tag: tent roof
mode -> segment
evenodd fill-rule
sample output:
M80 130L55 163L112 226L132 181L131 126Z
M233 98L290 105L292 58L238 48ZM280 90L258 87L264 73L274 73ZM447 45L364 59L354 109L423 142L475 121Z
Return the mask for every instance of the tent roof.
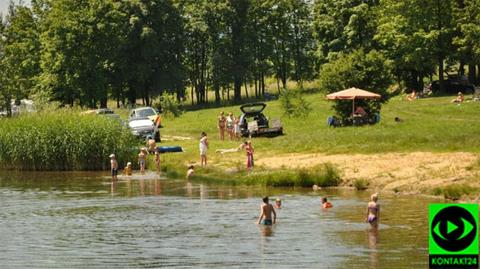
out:
M327 99L332 100L344 100L363 99L380 99L381 95L367 91L361 89L355 88L351 88L344 90L327 95Z

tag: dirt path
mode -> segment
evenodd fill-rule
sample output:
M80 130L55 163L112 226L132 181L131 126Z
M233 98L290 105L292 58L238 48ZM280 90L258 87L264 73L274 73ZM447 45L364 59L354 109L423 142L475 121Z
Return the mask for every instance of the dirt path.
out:
M399 190L407 192L420 192L427 189L456 182L467 182L473 185L478 185L480 182L480 156L476 154L460 152L456 153L440 153L417 152L413 153L393 153L368 155L360 154L346 155L348 154L333 155L311 154L299 154L283 155L259 159L256 163L263 166L273 168L287 167L288 168L310 167L326 163L330 163L337 167L341 172L342 178L347 185L352 183L355 179L365 179L369 181L372 187L379 189L395 190Z

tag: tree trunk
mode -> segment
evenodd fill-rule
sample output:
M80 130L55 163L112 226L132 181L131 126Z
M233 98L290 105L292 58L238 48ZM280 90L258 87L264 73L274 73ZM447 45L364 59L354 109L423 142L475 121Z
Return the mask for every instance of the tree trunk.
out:
M248 89L247 80L245 80L244 83L246 98L248 99L249 98Z
M474 84L475 82L476 84L476 65L471 63L468 66L468 78L469 82Z
M439 57L438 61L439 67L438 73L439 77L439 80L440 92L444 92L444 66L443 57Z

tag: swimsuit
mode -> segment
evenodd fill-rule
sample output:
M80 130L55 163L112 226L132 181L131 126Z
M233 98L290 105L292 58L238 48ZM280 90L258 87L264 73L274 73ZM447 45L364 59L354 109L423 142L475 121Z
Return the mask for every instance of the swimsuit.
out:
M377 218L375 218L377 217L373 215L369 215L367 219L368 222L371 223L375 222Z
M207 146L205 142L205 139L202 138L200 141L199 145L200 155L206 155L207 151Z
M261 224L264 225L273 225L272 220L268 219L265 219L261 221Z
M118 172L116 168L112 168L111 171L111 175L113 176L117 176Z

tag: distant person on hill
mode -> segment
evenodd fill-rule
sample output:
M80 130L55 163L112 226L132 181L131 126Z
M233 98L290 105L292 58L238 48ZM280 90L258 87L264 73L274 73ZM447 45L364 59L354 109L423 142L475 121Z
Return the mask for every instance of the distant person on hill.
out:
M219 131L219 139L223 141L224 139L226 124L226 119L224 115L224 114L223 110L220 114L219 118L218 116L217 127Z
M269 197L265 197L262 199L263 203L261 206L261 210L259 218L257 223L259 224L268 225L272 225L276 223L276 213L273 207L269 202ZM272 213L273 215L273 220L272 217Z
M368 203L367 208L367 216L365 220L367 222L371 225L372 228L377 228L378 226L380 214L380 205L377 203L378 199L378 194L376 193L371 195L371 201Z
M160 155L158 150L155 150L155 155L154 159L156 167L157 172L161 171L160 170Z
M207 164L207 158L208 142L207 135L204 131L203 133L202 131L201 136L199 143L199 147L201 159L201 166L206 166Z
M359 116L363 117L368 115L368 114L362 106L358 106L354 112L353 115L355 116Z
M146 158L148 154L146 148L142 148L141 147L140 152L138 155L138 162L140 169L141 174L144 174L145 172Z
M186 176L186 180L187 179L191 178L195 173L193 164L192 166L191 164L188 168Z
M148 151L150 154L154 154L156 151L157 150L156 143L155 139L151 136L148 136L147 139L147 143Z
M280 209L282 208L282 200L278 198L275 200L275 208Z
M244 147L246 151L247 160L246 165L248 171L252 170L254 166L254 156L253 158L254 149L251 141L250 140L247 142L245 142L245 147Z
M414 90L410 93L412 94L407 95L407 100L412 101L416 99L417 99L418 96L417 95L416 91Z
M131 176L132 174L132 164L131 162L127 162L127 164L125 168L124 169L123 174L126 176Z
M118 168L118 162L117 162L115 154L111 154L110 156L111 170L112 181L116 181L117 180Z
M231 141L233 140L234 134L234 123L235 119L233 115L233 113L229 113L226 119L226 126L227 132Z
M322 208L325 209L331 208L334 206L329 202L328 202L326 197L323 197L321 200L322 204Z
M464 100L464 96L462 92L458 92L458 94L456 98L452 100L451 99L451 103L462 103Z

